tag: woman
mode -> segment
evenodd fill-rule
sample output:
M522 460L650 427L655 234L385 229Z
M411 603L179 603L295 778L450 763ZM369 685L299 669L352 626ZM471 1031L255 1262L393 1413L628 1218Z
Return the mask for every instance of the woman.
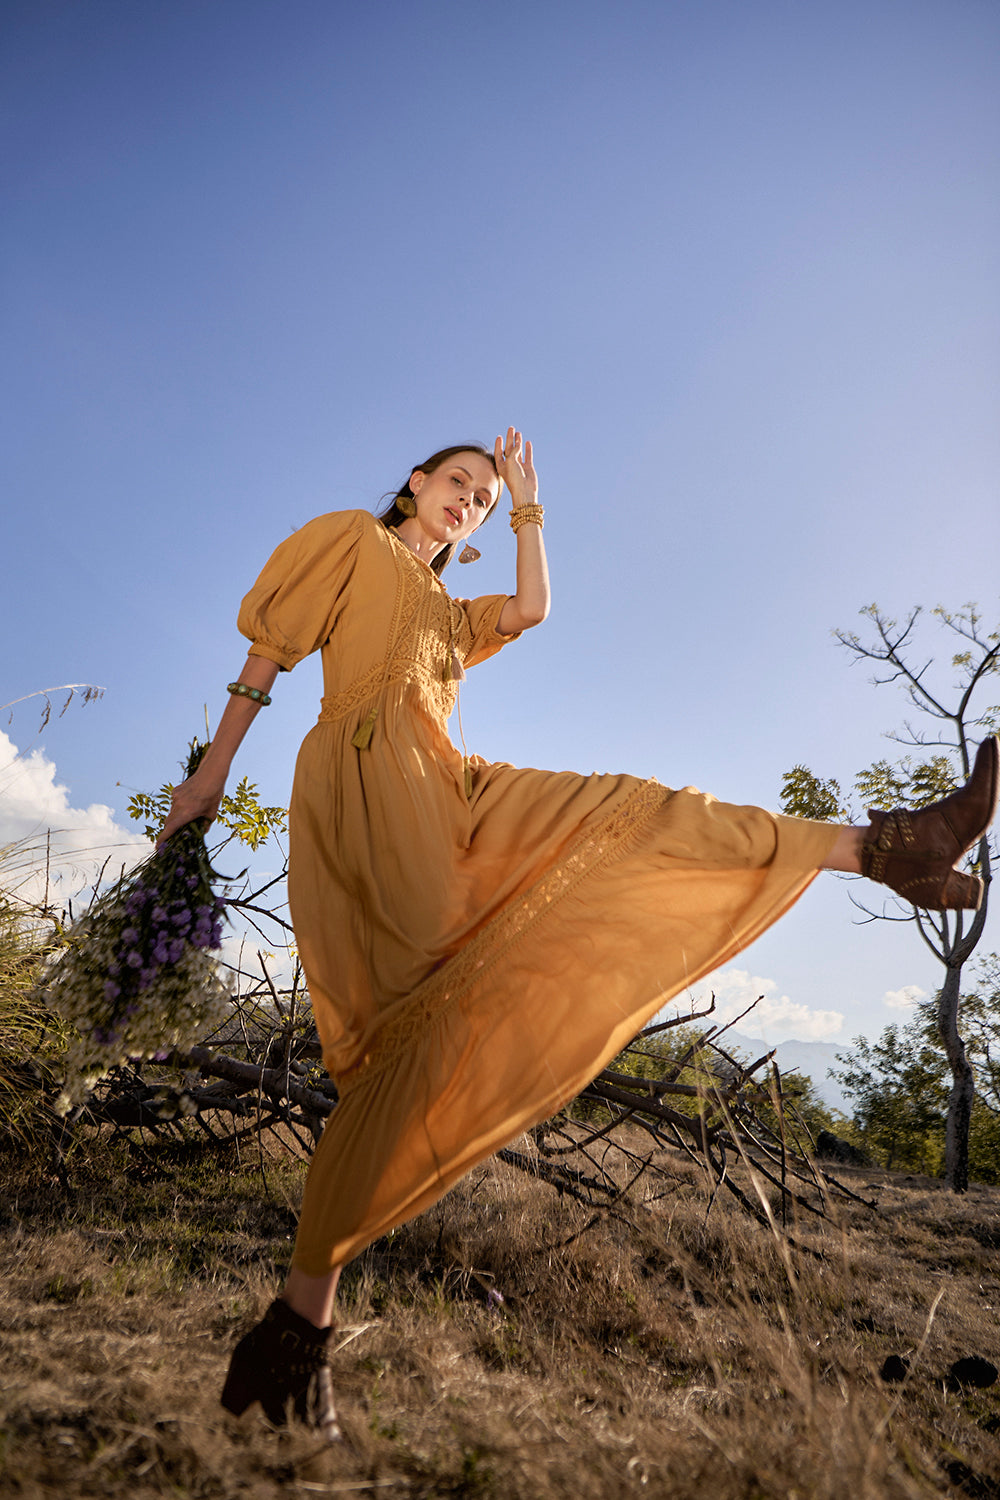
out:
M382 517L350 511L319 517L279 546L240 609L239 628L253 643L216 734L195 776L177 788L162 839L190 820L215 817L233 755L281 671L318 648L325 672L321 713L299 753L291 802L289 888L292 917L327 1067L341 1094L310 1166L291 1272L283 1295L235 1349L222 1403L236 1413L259 1399L269 1419L284 1421L289 1403L332 1441L339 1435L327 1357L340 1267L372 1240L429 1206L470 1167L572 1098L670 997L735 955L788 908L823 868L871 875L925 908L977 906L980 883L952 868L990 825L997 795L997 741L985 741L967 787L922 813L875 813L870 827L842 828L719 803L689 787L676 791L626 776L549 773L487 763L456 750L445 729L466 667L485 659L547 616L549 591L532 447L511 427L491 452L473 445L444 449L414 469ZM506 483L518 553L515 594L452 600L437 575L472 536L495 507Z

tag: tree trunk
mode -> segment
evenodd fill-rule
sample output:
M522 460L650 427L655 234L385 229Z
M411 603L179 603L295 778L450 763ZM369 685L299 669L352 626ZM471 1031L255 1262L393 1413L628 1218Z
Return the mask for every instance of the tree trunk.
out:
M962 965L946 967L945 981L940 992L938 1010L938 1029L952 1073L953 1082L949 1100L946 1130L945 1179L954 1193L964 1193L968 1188L969 1137L975 1088L973 1071L968 1061L964 1044L958 1029L958 1014Z

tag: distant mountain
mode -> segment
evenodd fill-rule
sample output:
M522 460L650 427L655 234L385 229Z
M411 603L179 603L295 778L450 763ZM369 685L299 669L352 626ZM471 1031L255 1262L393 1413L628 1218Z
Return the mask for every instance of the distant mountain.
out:
M775 1045L775 1059L781 1072L797 1071L811 1079L817 1095L826 1106L850 1116L851 1106L837 1082L827 1076L828 1069L838 1066L836 1053L848 1051L850 1045L848 1041L834 1043L788 1040ZM728 1051L735 1049L750 1060L754 1060L770 1049L770 1044L759 1038L753 1038L734 1032L728 1032L722 1042Z

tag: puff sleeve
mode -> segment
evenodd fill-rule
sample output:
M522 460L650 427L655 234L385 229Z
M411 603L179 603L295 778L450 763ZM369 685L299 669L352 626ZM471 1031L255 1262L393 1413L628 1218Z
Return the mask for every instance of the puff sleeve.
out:
M494 655L505 645L519 638L521 631L511 635L500 634L496 626L501 612L511 595L498 595L482 596L472 600L458 599L454 601L462 610L469 633L463 640L465 666L476 665Z
M237 622L239 631L251 641L250 653L275 662L282 670L289 670L303 658L321 647L331 634L347 600L366 521L372 520L366 511L334 512L314 519L278 545L241 605Z

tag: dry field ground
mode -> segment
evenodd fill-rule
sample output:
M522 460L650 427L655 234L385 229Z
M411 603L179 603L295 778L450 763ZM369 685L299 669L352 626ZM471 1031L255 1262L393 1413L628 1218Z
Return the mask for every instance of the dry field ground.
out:
M838 1207L837 1222L797 1221L794 1249L720 1200L711 1205L693 1169L678 1166L674 1190L655 1204L629 1203L618 1216L594 1213L500 1163L478 1170L436 1209L371 1249L350 1271L342 1314L354 1336L337 1358L346 1444L322 1451L306 1430L271 1431L256 1408L238 1423L216 1404L232 1341L263 1310L289 1257L303 1166L288 1159L236 1161L193 1146L149 1151L91 1141L70 1163L70 1190L37 1162L9 1150L0 1170L0 1495L144 1500L148 1497L471 1496L513 1500L553 1496L856 1500L943 1495L989 1500L1000 1497L1000 1390L948 1382L953 1361L974 1354L1000 1363L1000 1190L980 1188L957 1200L932 1181L855 1172L850 1184L879 1207ZM906 1379L892 1384L879 1373L892 1354L910 1361Z

